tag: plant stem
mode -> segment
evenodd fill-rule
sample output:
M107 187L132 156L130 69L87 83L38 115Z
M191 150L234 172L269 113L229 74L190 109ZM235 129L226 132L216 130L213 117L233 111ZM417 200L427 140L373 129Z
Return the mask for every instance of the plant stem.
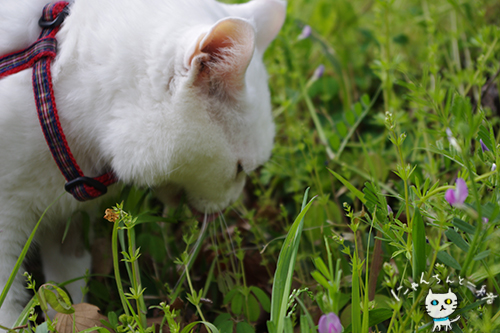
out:
M112 237L112 242L113 264L114 270L116 283L120 298L124 311L127 316L130 316L130 312L128 306L127 301L124 294L119 268L118 255L118 246L117 242L119 226L119 222L114 222Z
M189 268L187 264L185 264L185 268L186 278L190 289L191 295L196 295L196 292L193 287L191 281L189 272ZM202 321L206 322L198 302L195 303L197 304L193 304L196 308L199 314Z
M133 226L127 228L127 232L129 247L129 255L134 258L131 263L132 267L132 278L133 288L141 295L136 300L136 307L141 323L142 327L147 327L146 315L143 311L143 296L140 289L142 288L140 278L140 276L137 257L135 259L135 254L136 248L135 243L135 239L133 231Z

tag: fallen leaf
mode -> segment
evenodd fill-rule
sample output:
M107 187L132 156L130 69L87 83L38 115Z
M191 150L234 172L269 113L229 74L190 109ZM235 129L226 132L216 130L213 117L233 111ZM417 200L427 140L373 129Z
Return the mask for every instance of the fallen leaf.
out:
M54 317L57 319L56 330L60 333L70 333L74 332L73 326L75 323L75 328L77 332L90 328L95 327L103 327L100 321L101 319L107 320L107 317L99 313L99 307L86 303L81 303L73 306L75 310L74 314L65 314L59 313ZM73 325L73 318L75 318L75 322Z

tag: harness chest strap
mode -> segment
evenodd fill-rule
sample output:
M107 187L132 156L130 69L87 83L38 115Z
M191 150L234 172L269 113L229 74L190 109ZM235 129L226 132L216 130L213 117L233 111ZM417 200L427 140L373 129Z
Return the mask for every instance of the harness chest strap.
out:
M55 101L50 68L52 60L56 57L57 41L55 37L64 18L67 14L68 2L61 1L46 5L39 23L43 29L37 41L25 50L12 53L0 58L0 78L13 74L33 66L32 84L39 120L46 141L56 163L66 180L65 190L72 194L78 201L86 201L101 196L107 192L107 187L117 181L116 177L111 171L98 177L91 178L84 175L73 156L67 142L60 123Z

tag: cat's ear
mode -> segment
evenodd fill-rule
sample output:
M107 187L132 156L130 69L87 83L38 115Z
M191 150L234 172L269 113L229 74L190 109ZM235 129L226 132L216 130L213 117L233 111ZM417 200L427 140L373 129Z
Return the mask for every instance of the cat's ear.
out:
M433 294L431 289L429 287L429 291L428 295L432 295Z
M256 33L256 48L259 52L263 53L270 43L278 34L285 20L286 14L286 2L281 0L254 0L247 3L232 5L225 5L229 12L233 15L247 19L255 25Z
M185 64L193 77L194 83L198 85L217 84L227 90L240 90L244 85L244 79L246 70L252 58L255 46L255 32L253 27L247 20L232 17L223 19L214 24L207 33L203 33L199 35L196 41L187 51L184 58Z
M449 288L448 294L452 293L451 288Z

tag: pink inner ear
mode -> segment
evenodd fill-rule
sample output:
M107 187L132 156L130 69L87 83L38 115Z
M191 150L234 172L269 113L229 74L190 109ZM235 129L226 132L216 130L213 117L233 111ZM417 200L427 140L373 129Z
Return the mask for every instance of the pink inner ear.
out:
M210 72L209 74L212 79L224 81L224 86L231 88L238 89L244 85L244 78L246 70L253 56L255 39L255 33L253 27L246 20L235 18L227 18L218 22L212 27L208 33L200 35L198 39L199 43L189 58L189 63L191 67L197 66L200 62L194 59L202 56L202 63L209 68Z

